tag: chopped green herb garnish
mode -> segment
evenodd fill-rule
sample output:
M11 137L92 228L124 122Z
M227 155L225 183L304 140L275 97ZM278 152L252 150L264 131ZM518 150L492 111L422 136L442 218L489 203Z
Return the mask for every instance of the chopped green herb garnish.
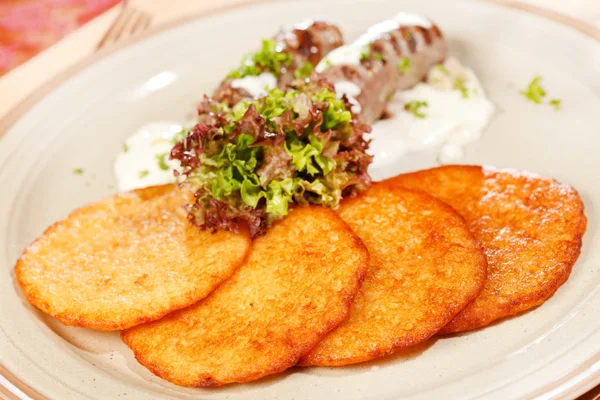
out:
M166 171L170 169L169 166L166 161L167 153L160 153L162 154L158 154L155 156L157 160L159 168L164 171Z
M442 73L446 75L449 75L450 73L448 69L443 65L442 64L438 64L436 65L435 66L436 70L437 70Z
M556 111L560 110L561 105L562 101L559 99L553 99L549 101L549 104L553 106L555 110Z
M82 168L74 168L73 171L73 173L78 175L82 175L84 171Z
M299 68L294 71L294 76L297 78L306 78L310 77L312 71L313 71L314 67L312 63L308 62L306 62L303 66Z
M123 152L128 152L129 150L129 146L125 141L123 144Z
M277 76L281 73L281 66L289 66L292 62L292 56L289 54L282 51L282 46L273 40L262 40L262 47L260 51L246 55L242 60L242 65L237 69L231 72L228 76L232 78L242 78L246 76L255 76L260 74L263 72L270 72Z
M543 99L546 95L546 91L540 86L541 78L542 77L536 76L529 84L527 89L521 92L527 99L537 104L541 104Z
M410 59L406 57L402 57L397 64L397 68L398 72L403 74L408 72L410 68Z
M537 104L542 104L544 99L547 94L545 89L541 86L541 82L542 78L539 76L535 76L529 84L526 90L519 92L523 95L529 100ZM552 99L547 103L554 107L555 111L558 111L560 109L562 102L560 99Z
M361 52L361 61L366 61L370 59L372 55L374 59L378 61L384 61L384 58L382 53L378 51L374 51L372 45L372 44L364 47Z
M410 41L414 40L413 39L413 37L410 31L405 31L403 37L404 35L405 40Z
M148 176L150 172L147 170L143 170L141 171L140 171L138 176L139 176L140 179L142 179Z
M369 59L370 53L370 49L369 47L365 47L361 52L361 61L365 61Z
M469 97L469 90L465 85L465 83L463 79L456 77L458 78L455 78L453 86L454 88L455 89L460 91L462 98L466 98L465 99Z
M405 104L404 109L409 112L413 114L415 117L420 118L425 118L426 114L421 111L421 108L425 108L428 107L428 102L424 101L413 100Z

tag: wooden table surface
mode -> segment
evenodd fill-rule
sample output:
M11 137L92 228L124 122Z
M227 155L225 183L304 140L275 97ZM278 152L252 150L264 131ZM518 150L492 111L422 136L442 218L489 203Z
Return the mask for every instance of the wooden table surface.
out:
M0 120L16 105L52 77L79 61L87 57L96 50L96 46L120 10L120 5L111 9L30 60L0 78ZM186 15L252 2L254 0L130 0L130 4L151 14L153 18L153 25L161 24ZM520 0L521 3L539 6L579 19L600 29L600 0ZM595 400L600 399L600 385L582 397L581 400Z

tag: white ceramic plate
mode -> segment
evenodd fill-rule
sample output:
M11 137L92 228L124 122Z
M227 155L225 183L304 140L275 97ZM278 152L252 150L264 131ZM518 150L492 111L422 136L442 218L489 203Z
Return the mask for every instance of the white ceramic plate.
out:
M488 399L573 397L592 387L600 377L600 258L598 212L600 197L600 42L576 30L533 14L488 3L460 1L336 0L325 2L313 0L270 3L218 13L183 23L115 52L71 75L29 108L8 130L0 142L0 357L3 384L36 398L69 399L226 399L450 399L483 398ZM451 52L477 71L489 95L500 110L481 141L467 147L466 163L482 163L536 171L577 187L583 197L589 222L583 251L568 282L542 307L479 331L448 338L439 338L392 358L348 368L317 368L296 370L250 384L232 385L214 390L180 388L158 378L140 366L115 334L66 327L27 305L16 285L12 268L22 249L48 226L74 208L111 193L113 158L127 135L151 120L185 120L202 94L211 90L243 53L257 46L259 39L270 36L282 25L320 14L340 25L350 40L372 24L401 10L424 13L438 22L449 40ZM538 73L551 95L564 101L560 112L525 101L518 92ZM405 156L384 170L372 171L378 177L435 165L434 153ZM84 169L84 175L72 174L75 167Z

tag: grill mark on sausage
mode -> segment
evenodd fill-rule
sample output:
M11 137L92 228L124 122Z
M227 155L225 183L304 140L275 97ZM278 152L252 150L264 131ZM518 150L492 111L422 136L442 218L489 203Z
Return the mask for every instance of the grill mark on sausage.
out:
M412 31L413 27L402 26L400 29L402 36L407 44L410 53L414 53L416 50L416 42Z
M440 30L437 25L433 25L433 26L431 29L431 31L436 38L443 39L444 36Z
M402 40L396 35L392 33L391 35L390 33L390 40L397 54L403 54Z
M356 84L362 91L357 98L362 110L359 116L361 122L369 124L374 122L385 114L386 105L391 94L398 90L408 89L423 79L432 66L443 61L446 55L446 44L438 27L432 23L432 28L426 28L419 26L401 26L389 32L383 34L370 43L371 51L378 51L382 54L384 62L379 61L372 55L358 65L334 66L324 72L324 76L332 83L346 80ZM402 73L397 70L397 64L403 57L407 57L409 62L409 69Z
M417 33L419 33L423 39L425 44L426 45L430 45L432 41L430 30L422 27L416 27Z

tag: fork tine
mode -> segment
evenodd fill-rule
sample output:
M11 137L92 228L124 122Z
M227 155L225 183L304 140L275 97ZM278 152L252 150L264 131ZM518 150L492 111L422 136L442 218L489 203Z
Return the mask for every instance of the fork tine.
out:
M146 22L143 28L145 29L149 27L152 21L152 17L149 13L147 16Z
M118 15L104 35L98 44L96 48L100 48L113 41L118 37L122 31L124 25L127 21L131 12L131 9L125 6L119 13Z
M124 15L126 12L127 8L122 8L118 15L104 35L100 41L97 46L97 48L101 48L102 47L110 41L114 33L118 27L124 17Z
M132 7L124 7L114 21L98 44L97 47L98 49L108 44L116 42L122 38L142 31L150 26L152 18L151 15L143 11L138 10ZM126 6L126 1L122 3Z
M142 31L148 27L150 23L151 18L148 14L144 12L140 12L137 19L135 21L131 27L130 32L131 34L135 34Z
M123 16L120 20L115 22L116 27L112 35L112 41L114 42L120 39L123 34L127 32L131 23L132 19L136 18L137 14L136 10L128 7L123 11Z

